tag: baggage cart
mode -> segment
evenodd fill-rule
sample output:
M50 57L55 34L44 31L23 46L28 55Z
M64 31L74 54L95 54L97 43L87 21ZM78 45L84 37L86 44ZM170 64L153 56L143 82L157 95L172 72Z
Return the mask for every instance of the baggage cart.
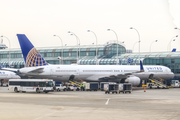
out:
M117 84L104 84L104 88L105 94L109 94L111 91L113 95L115 92L117 94L119 91L119 85Z
M86 83L85 86L85 90L88 91L94 91L92 90L97 91L99 88L99 83L97 82L92 82L90 83Z
M101 82L100 85L100 90L103 91L104 91L104 84L117 84L114 82Z
M132 91L132 84L130 83L122 83L124 84L119 84L119 94L121 92L126 93L127 92L131 93Z

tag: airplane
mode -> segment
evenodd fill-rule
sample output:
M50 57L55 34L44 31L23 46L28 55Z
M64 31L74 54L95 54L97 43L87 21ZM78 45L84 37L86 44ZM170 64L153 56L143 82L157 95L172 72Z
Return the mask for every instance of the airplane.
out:
M143 66L141 60L140 62L140 66L134 65L74 65L76 64L68 65L52 65L46 62L45 60L36 49L26 36L25 34L17 34L17 35L22 52L25 62L25 67L18 70L17 72L22 75L28 76L32 76L36 78L47 79L52 79L56 81L81 80L95 82L119 82L124 83L122 82L132 83L133 86L138 86L141 82L141 80L146 80L153 77L158 77L166 80L174 77L174 73L167 67L158 65L145 65Z
M15 79L19 79L22 78L15 73L10 71L0 70L0 81L2 87L3 83L2 85L3 80Z

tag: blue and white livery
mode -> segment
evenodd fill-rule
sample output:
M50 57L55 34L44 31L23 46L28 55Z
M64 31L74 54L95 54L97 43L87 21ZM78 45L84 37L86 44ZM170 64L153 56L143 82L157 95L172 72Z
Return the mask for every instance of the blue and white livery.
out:
M29 76L33 76L37 78L46 79L52 79L58 81L65 81L77 79L77 80L92 81L98 81L123 82L121 83L126 82L132 83L133 86L137 86L140 84L141 80L145 80L150 78L148 77L158 77L164 79L170 79L174 77L174 75L168 67L157 65L153 66L154 65L143 66L141 60L140 62L140 66L134 65L52 65L48 64L40 54L34 47L32 44L24 34L17 34L17 35L21 48L24 58L27 67L19 69L19 73Z
M48 65L48 64L40 54L34 47L32 44L25 35L21 34L16 35L18 36L20 46L21 46L22 53L24 57L26 67L30 67L39 66Z

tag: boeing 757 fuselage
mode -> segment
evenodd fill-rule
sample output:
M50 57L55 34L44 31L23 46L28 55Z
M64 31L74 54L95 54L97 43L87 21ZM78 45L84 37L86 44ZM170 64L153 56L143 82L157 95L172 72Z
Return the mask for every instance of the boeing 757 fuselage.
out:
M151 77L155 77L165 79L170 79L174 77L174 75L169 68L165 67L166 66L154 65L146 65L143 66L141 62L139 67L139 65L52 65L48 64L40 54L34 47L32 44L24 34L17 34L18 39L20 44L23 55L25 61L26 67L18 70L20 74L29 76L33 76L37 78L45 78L52 79L58 81L65 81L77 79L87 81L100 81L123 82L127 82L132 83L133 86L137 86L139 85L141 80L145 80Z

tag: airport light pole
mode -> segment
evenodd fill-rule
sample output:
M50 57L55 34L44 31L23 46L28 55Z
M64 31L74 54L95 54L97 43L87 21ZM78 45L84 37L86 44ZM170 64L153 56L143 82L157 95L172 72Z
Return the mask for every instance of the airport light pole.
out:
M177 35L175 36L173 36L170 40L167 47L167 52L168 50L169 45L170 47L170 51L171 49L171 42L176 40L174 38L179 36Z
M7 37L2 35L1 37L3 37L7 39L9 43L9 68L10 66L10 56L11 58L10 54L10 50L11 46L10 41Z
M138 41L134 43L132 51L134 51L134 48L135 44L139 42L140 41Z
M170 52L171 50L171 43L172 41L170 43ZM174 39L172 40L174 41L176 40Z
M110 29L107 29L107 31L111 31L114 32L115 36L116 34L117 44L117 64L116 62L117 66L119 64L118 55L118 38L117 34L114 30Z
M72 34L69 35L74 35L76 37L77 43L77 63L78 65L78 61L80 54L80 40L77 35L70 31L67 32ZM78 54L78 45L79 47L79 57ZM79 42L79 43L78 44L78 42Z
M140 39L140 35L137 29L136 29L132 27L130 27L130 29L134 29L138 34L139 40L139 62L140 60L140 41L141 43Z
M176 27L173 29L177 29L180 30L180 29Z
M125 43L125 41L121 42L121 43L125 46L124 42Z
M93 31L89 30L86 31L89 32L93 33L96 39L96 65L98 65L97 59L98 61L97 54L97 36Z
M61 38L57 35L53 35L57 37L61 40L62 49L61 52L61 64L63 64L63 42Z
M157 40L156 40L152 42L150 46L150 53L151 51L151 47L153 43L159 41Z

